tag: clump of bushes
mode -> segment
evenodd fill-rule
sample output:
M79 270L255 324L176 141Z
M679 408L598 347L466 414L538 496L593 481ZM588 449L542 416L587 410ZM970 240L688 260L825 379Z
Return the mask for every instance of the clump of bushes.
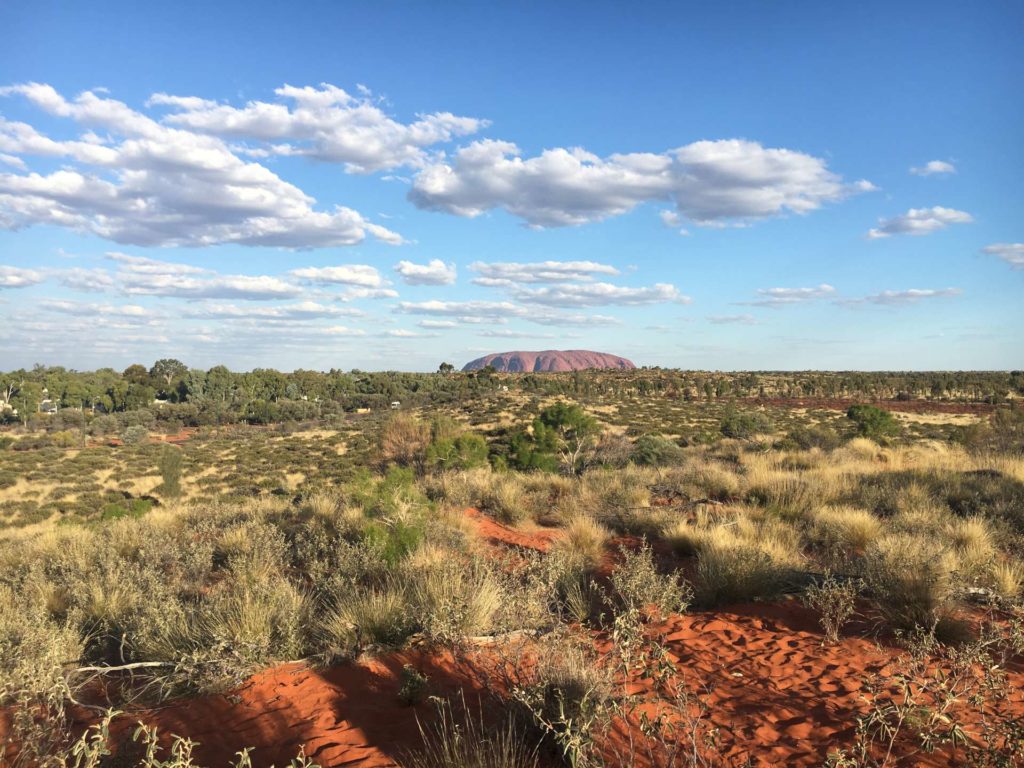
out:
M847 416L856 426L858 435L875 440L882 440L899 435L902 430L901 425L891 413L875 406L869 405L853 405L847 411Z
M726 437L747 440L756 435L773 432L774 426L768 416L758 411L738 411L730 409L726 412L719 425L720 432Z

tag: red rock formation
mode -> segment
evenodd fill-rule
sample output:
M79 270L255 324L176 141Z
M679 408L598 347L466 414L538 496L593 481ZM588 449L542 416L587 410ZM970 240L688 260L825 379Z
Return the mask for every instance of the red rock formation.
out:
M553 372L579 370L595 368L606 369L635 369L636 367L631 361L615 355L584 350L569 350L565 351L550 350L536 352L518 351L490 354L467 363L462 370L467 371L479 370L489 365L502 372Z

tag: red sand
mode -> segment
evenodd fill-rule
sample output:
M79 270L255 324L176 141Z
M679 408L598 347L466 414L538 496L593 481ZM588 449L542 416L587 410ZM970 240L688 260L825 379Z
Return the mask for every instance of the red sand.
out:
M475 509L470 508L465 511L466 516L473 521L477 533L481 539L492 545L518 547L543 552L548 551L553 540L561 534L560 530L548 528L538 528L532 531L526 531L513 528L499 522Z
M752 604L671 617L651 623L647 630L665 646L682 688L705 707L702 727L717 730L714 766L821 766L832 750L854 744L857 718L867 714L868 680L876 675L889 678L902 667L899 650L858 636L846 636L836 646L822 646L816 615L793 599L777 604ZM457 654L422 647L318 671L294 664L260 672L232 693L178 701L158 710L131 712L116 732L127 735L136 719L158 727L163 735L180 734L200 743L194 754L199 764L212 768L228 765L239 750L251 746L255 768L285 764L305 745L306 756L323 766L389 766L422 744L416 718L428 722L435 710L429 702L406 707L398 699L401 667L410 663L429 678L429 695L452 697L462 692L471 708L485 696L488 680L500 695L509 658L523 657L530 665L530 640L519 638ZM474 510L466 511L491 546L547 549L557 532L543 529L532 533L513 530ZM898 742L890 768L963 765L963 755L941 751L928 755L918 752L907 737ZM1009 696L999 699L997 718L1024 717L1024 666L1018 658L1007 671ZM657 714L660 699L653 676L644 672L618 681L649 715ZM609 755L621 755L627 728L621 720L604 745ZM612 645L604 633L591 633L597 652L607 654ZM620 764L649 765L650 761L636 757ZM638 541L624 536L617 543L634 547ZM484 712L497 717L501 707L486 706ZM968 732L979 733L979 723L967 721ZM860 635L866 628L863 624L850 627Z
M718 729L717 750L721 766L821 766L830 750L853 743L856 718L865 714L865 680L875 674L889 675L898 668L898 651L852 636L833 647L822 646L814 615L794 601L781 604L754 604L721 611L672 616L651 626L672 656L687 691L706 706L705 726ZM324 766L390 766L421 743L416 719L429 720L434 710L429 701L410 707L398 701L399 675L404 664L411 664L429 677L429 694L450 696L462 690L470 705L481 700L485 680L499 680L500 654L496 648L480 648L459 656L440 651L412 650L320 671L292 664L256 674L232 694L180 701L160 710L132 713L131 723L140 718L166 734L185 734L197 742L196 755L201 765L216 768L226 765L238 750L250 746L256 768L285 764L304 744L307 756ZM961 759L948 753L906 755L909 742L902 742L892 766L949 766ZM1024 712L1024 669L1010 671L1010 697L1003 702L1007 716ZM653 713L656 699L651 679L637 676L628 681L629 692L650 703L646 710ZM595 633L595 645L602 654L610 649L608 639ZM624 743L613 735L609 744ZM637 757L632 764L648 764Z

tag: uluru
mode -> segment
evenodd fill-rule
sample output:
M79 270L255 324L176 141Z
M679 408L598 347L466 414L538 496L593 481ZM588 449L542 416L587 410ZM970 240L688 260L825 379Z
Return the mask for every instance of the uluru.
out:
M479 370L489 365L500 372L555 372L594 369L615 369L630 370L636 368L635 364L627 359L613 354L583 350L549 350L545 351L515 351L490 354L476 359L463 366L463 371Z

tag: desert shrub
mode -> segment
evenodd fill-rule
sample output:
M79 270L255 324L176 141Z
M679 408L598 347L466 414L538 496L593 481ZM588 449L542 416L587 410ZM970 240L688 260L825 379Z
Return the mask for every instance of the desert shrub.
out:
M180 496L182 491L181 486L182 471L184 459L183 453L180 449L170 446L165 446L161 452L159 460L158 467L161 476L162 482L157 491L163 498L176 498Z
M463 470L487 465L488 449L486 441L482 436L471 433L465 433L452 438L445 438L433 441L427 449L425 459L428 466L437 470Z
M392 417L382 428L380 436L379 455L382 464L386 466L394 464L403 467L422 469L426 451L431 439L430 426L408 415L402 414Z
M805 604L819 613L819 618L824 634L823 642L831 644L839 643L841 629L855 612L856 602L860 589L859 580L839 580L833 574L826 572L823 579L807 588L803 597Z
M883 525L880 519L867 510L844 506L833 506L820 509L813 518L815 532L818 539L827 550L840 553L848 558L862 555L872 543L883 534Z
M748 440L755 435L769 433L774 429L774 425L766 415L757 411L747 411L741 412L729 409L723 417L719 425L719 430L725 437Z
M66 708L72 693L64 673L64 667L68 660L79 660L83 651L81 635L73 627L53 621L46 614L44 607L24 594L20 596L8 587L0 585L0 704L10 716L7 738L20 746L20 759L27 764L43 760L63 745L69 734Z
M599 436L593 450L592 466L614 468L621 468L626 466L633 458L634 445L626 436L608 430Z
M538 744L531 745L514 718L508 718L499 726L487 723L480 717L469 713L463 700L460 715L454 714L450 702L443 700L438 702L439 716L431 727L419 726L424 745L400 761L401 768L539 768Z
M706 542L700 548L698 564L698 597L703 604L715 605L749 601L758 598L775 596L783 589L788 571L779 567L768 553L746 542Z
M498 473L491 478L489 486L479 490L479 502L481 510L493 516L500 521L509 524L520 524L529 518L529 509L525 503L522 480L516 475L511 473L503 474Z
M795 447L802 450L807 450L815 448L825 451L831 451L839 447L842 443L842 438L832 428L825 426L812 426L810 427L799 427L788 432L786 442Z
M127 518L138 518L144 516L153 507L153 502L148 499L136 498L135 499L125 498L108 504L104 506L99 519L106 521Z
M692 591L677 573L661 574L656 568L651 547L644 542L640 549L633 552L623 547L620 551L621 561L611 574L611 583L616 595L629 610L642 610L652 606L662 615L685 612L692 600Z
M586 570L593 570L599 565L604 554L605 545L609 537L608 531L598 522L594 518L580 514L570 519L566 524L562 535L556 542L553 548L555 552L562 554L572 561L578 562Z
M399 684L398 697L401 703L411 706L421 702L426 696L429 681L427 676L410 664L405 664L402 669L399 676Z
M551 638L538 655L538 660L533 673L527 681L513 689L513 696L522 706L542 738L554 743L570 765L585 765L595 737L610 722L613 715L612 696L612 677L591 650L562 637Z
M864 560L864 580L879 608L893 626L902 629L931 629L941 620L948 617L952 610L954 588L952 576L957 566L955 556L947 547L932 537L901 533L889 535L877 541L869 547Z
M881 440L899 435L902 430L900 423L891 413L875 406L869 405L853 405L847 411L847 417L856 425L857 433L862 437L877 440Z
M137 445L143 443L148 439L149 431L147 427L140 425L135 425L127 427L122 433L121 438L124 445Z
M640 465L649 466L663 466L678 465L682 463L685 454L681 448L673 442L659 435L642 435L635 442L631 460Z
M416 629L407 588L393 579L377 587L347 589L336 597L337 604L322 617L317 632L317 644L320 655L329 661L350 658L364 648L371 645L393 646L401 644Z
M457 642L465 636L481 634L490 629L505 597L497 580L482 565L469 565L451 560L450 553L448 559L422 569L413 576L412 599L425 635L444 643Z
M976 581L989 573L997 557L997 549L989 526L983 518L975 517L964 519L956 519L946 526L946 537L956 556L958 565L957 572L963 578L970 581Z
M423 520L397 519L383 519L370 522L363 528L363 540L366 546L377 553L384 561L393 566L401 562L419 546L424 536L424 524Z
M1004 601L1013 602L1020 598L1024 589L1024 564L1018 561L993 562L990 570L989 579L989 585L996 597Z
M702 603L711 605L745 601L777 595L790 581L793 571L802 567L802 557L797 544L798 536L794 529L772 519L755 520L742 511L731 520L698 527L696 531L674 530L673 539L676 549L691 545L698 554L697 583L697 596Z
M232 676L236 680L270 663L292 660L303 657L307 648L304 638L304 629L307 625L309 607L306 596L285 581L279 579L269 583L243 583L205 603L195 621L200 657L212 651L218 657L231 663Z

